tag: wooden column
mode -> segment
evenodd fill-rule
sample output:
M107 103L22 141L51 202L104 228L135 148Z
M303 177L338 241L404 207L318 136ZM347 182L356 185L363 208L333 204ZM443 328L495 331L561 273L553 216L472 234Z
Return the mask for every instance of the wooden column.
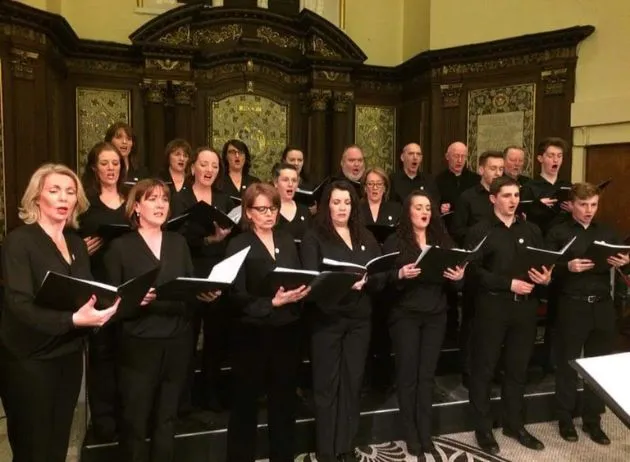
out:
M330 131L328 121L328 109L332 94L331 90L311 89L309 94L311 113L309 120L308 153L309 153L309 172L313 178L322 179L331 173L330 157L329 153L330 149L329 138L330 140Z
M193 140L193 128L192 124L193 120L194 103L194 99L196 92L196 87L193 82L173 81L172 84L175 118L175 128L174 137L186 139L194 146L200 144L198 140Z
M163 162L163 153L166 142L165 137L165 110L167 83L165 80L158 80L144 79L142 86L144 90L145 102L145 146L143 146L146 165L153 174L161 169Z
M334 99L333 104L332 137L332 147L330 155L332 169L329 171L333 172L339 169L341 158L343 151L352 141L352 125L351 108L353 107L354 93L351 91L335 91L333 95Z

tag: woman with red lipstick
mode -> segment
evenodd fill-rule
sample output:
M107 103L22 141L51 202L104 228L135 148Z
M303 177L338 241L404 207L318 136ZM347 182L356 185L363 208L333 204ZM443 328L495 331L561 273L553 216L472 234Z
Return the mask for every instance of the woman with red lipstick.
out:
M397 225L401 213L401 206L399 203L387 200L387 195L389 191L389 178L385 171L379 167L367 169L363 182L364 188L364 200L362 200L360 211L365 224L370 225Z
M260 182L259 178L249 175L251 164L251 157L249 149L245 143L236 139L231 139L226 142L222 149L222 160L227 170L225 174L222 178L221 187L222 191L231 197L240 198L249 185ZM239 206L238 200L234 203Z
M227 354L229 329L229 310L225 309L222 300L211 303L199 303L193 308L191 348L196 352L197 340L203 324L204 342L202 356L203 395L200 404L205 409L219 412L223 407L219 398L218 385L221 365ZM195 150L190 160L191 174L188 181L190 185L177 193L173 201L173 211L176 216L184 213L198 202L203 201L227 214L232 206L229 196L216 189L217 181L221 177L222 165L219 156L211 147L201 147ZM186 222L180 231L186 239L191 253L195 277L207 277L215 264L222 260L226 249L226 238L232 230L216 226L214 233L208 235L204 227L193 222ZM183 393L180 412L186 414L192 410L192 390L194 371L193 362L191 361L186 385Z
M183 302L155 300L155 293L152 288L136 311L136 316L123 320L120 327L119 383L122 406L120 449L123 462L132 462L144 460L167 462L173 460L174 427L180 394L186 378L190 353L190 325L187 304ZM105 257L105 263L109 283L117 286L128 280L141 275L159 265L160 269L155 284L157 286L181 276L188 277L193 276L193 267L186 241L180 234L162 230L170 211L168 186L158 179L146 179L138 182L130 191L125 208L127 217L135 230L113 241ZM199 300L209 302L215 300L221 293L199 294ZM147 434L151 438L149 458L145 454Z
M287 232L292 235L294 239L301 240L304 233L311 223L311 215L309 210L305 205L297 203L294 199L294 195L299 181L297 169L293 165L287 164L276 164L272 171L272 175L273 183L280 194L281 204L277 227Z
M106 275L103 258L109 244L98 235L99 226L111 224L128 224L124 210L123 180L120 174L123 163L122 157L112 144L105 142L100 142L95 145L88 155L87 163L82 180L91 207L79 217L80 229L86 243L90 260L92 273L96 281L105 282ZM95 438L100 441L113 441L117 435L120 407L118 398L116 372L117 328L114 324L92 333L89 338L87 384L92 428Z
M321 462L344 461L355 461L354 440L358 429L360 391L370 336L371 301L365 290L376 291L384 286L385 279L376 274L358 282L335 304L316 304L313 314L311 347L316 424L316 442L317 460ZM331 182L324 190L315 220L315 226L307 231L302 240L301 252L304 269L319 270L324 258L364 265L382 253L380 247L370 232L362 226L359 214L359 199L353 186L345 180Z
M36 304L35 296L48 271L84 279L92 279L89 258L84 241L71 229L78 226L77 216L87 209L88 203L81 185L75 173L66 166L58 164L47 164L40 167L32 176L21 201L19 217L25 224L12 231L5 239L2 254L2 268L5 296L0 327L2 355L1 374L4 407L6 412L8 437L15 461L50 462L65 462L74 412L81 385L83 370L83 342L91 327L101 327L116 313L118 301L112 307L100 311L95 308L96 298L92 298L75 313L61 306L54 309Z
M111 143L117 148L123 158L123 167L122 172L123 180L131 186L141 179L149 176L147 169L139 165L136 158L137 150L136 138L130 125L123 122L117 122L109 127L105 135L104 141Z
M301 300L309 293L309 289L303 286L292 290L279 289L272 297L268 295L269 289L264 285L265 276L276 267L300 269L301 265L293 239L288 233L274 229L280 207L279 193L270 185L258 183L250 186L243 196L242 232L228 243L227 256L232 255L248 247L249 252L238 274L229 298L231 308L236 311L238 318L233 331L233 396L231 413L228 425L227 462L254 462L256 458L256 443L258 404L258 397L265 392L268 396L269 462L293 462L295 455L295 428L297 372L299 356Z
M164 168L158 176L161 179L169 186L172 197L183 188L188 185L188 178L186 173L188 169L192 149L189 143L183 139L178 138L171 141L166 145L165 150Z
M432 402L433 380L446 328L447 313L446 284L462 280L465 269L460 267L445 270L443 284L435 284L421 281L422 265L418 268L415 263L423 248L430 244L450 249L453 244L438 215L434 215L429 195L425 191L415 190L405 200L398 232L385 241L383 252L388 253L399 251L400 269L395 277L390 278L389 299L389 328L396 360L396 384L401 416L408 453L419 457L421 453L429 453L435 450L431 440Z

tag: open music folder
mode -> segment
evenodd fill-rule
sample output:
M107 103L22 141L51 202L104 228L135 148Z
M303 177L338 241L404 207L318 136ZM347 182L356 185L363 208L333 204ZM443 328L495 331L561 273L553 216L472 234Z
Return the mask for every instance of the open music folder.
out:
M604 241L595 241L590 244L582 258L591 260L595 265L595 269L603 269L611 266L607 263L607 259L612 256L615 256L620 253L625 254L630 253L630 245L624 244L622 245L610 244Z
M393 252L375 258L367 262L366 265L361 265L349 262L338 261L332 259L324 258L322 262L322 269L336 271L354 272L362 274L367 273L368 275L391 270L391 269L395 268L397 257L400 252Z
M315 188L307 190L297 187L299 188L295 191L294 200L299 203L300 203L309 207L313 205L319 201L325 185L331 181L329 177L320 182Z
M474 249L470 250L455 248L448 249L437 246L427 246L423 248L415 263L416 267L422 268L418 279L425 282L436 283L442 283L446 281L443 275L444 271L449 268L453 269L458 266L462 266L473 259L477 254L488 237L486 235L477 245Z
M107 241L110 241L119 237L129 232L133 231L132 227L128 224L124 223L107 223L99 226L96 232L97 235ZM178 231L184 223L188 220L189 214L186 213L168 220L165 225L165 229L171 231Z
M97 300L95 305L96 309L105 309L111 306L117 298L122 298L115 317L122 317L131 310L135 310L154 283L159 271L159 266L150 271L128 281L118 287L98 282L76 278L49 271L46 275L35 297L35 303L52 309L66 311L76 311L88 301L92 295L96 296Z
M156 296L158 300L189 301L195 301L199 294L217 290L224 289L232 285L251 248L249 245L244 249L216 264L207 278L179 277L163 284L156 288Z
M593 390L630 430L630 352L578 359L570 362L570 364Z
M528 246L526 247L525 252L516 263L516 277L527 280L528 278L528 272L532 267L541 273L543 266L549 269L559 261L565 254L575 241L577 237L575 235L562 249L555 251Z

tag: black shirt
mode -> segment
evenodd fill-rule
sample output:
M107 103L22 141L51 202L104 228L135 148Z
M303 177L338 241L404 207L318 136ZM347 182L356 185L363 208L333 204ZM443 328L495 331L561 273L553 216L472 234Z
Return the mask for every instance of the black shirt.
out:
M57 357L78 351L82 348L82 337L90 330L75 328L72 321L73 312L40 306L34 303L35 296L48 271L83 279L92 279L87 251L84 241L72 230L63 231L72 262L68 264L52 239L37 223L18 227L7 236L4 242L2 252L2 268L4 284L5 302L1 320L1 333L4 346L17 357L43 359Z
M621 239L613 230L602 224L592 222L586 229L572 218L551 228L546 237L547 246L553 250L558 250L565 246L576 235L576 241L570 246L562 260L556 264L553 273L554 283L557 283L560 292L580 296L596 295L605 296L609 294L611 289L610 274L610 267L602 268L595 267L591 270L578 273L569 272L567 262L576 258L582 258L590 244L596 240L614 244L622 244Z
M187 176L186 176L182 185L182 188L178 191L176 190L176 186L174 181L168 169L167 169L160 172L157 177L166 183L169 188L170 192L171 199L173 199L177 193L188 187L189 189L192 185L192 180Z
M511 285L512 279L518 279L516 264L524 253L527 246L542 248L544 243L540 229L533 223L517 218L509 228L493 213L491 217L479 223L472 227L466 237L465 247L469 249L474 248L486 234L487 238L480 250L480 254L471 264L467 272L472 274L473 279L482 292L511 292Z
M258 178L251 175L242 175L241 185L240 190L235 186L230 177L228 173L226 172L221 179L220 188L223 193L230 197L240 198L249 185L261 182Z
M95 194L87 197L90 203L89 209L79 217L80 229L81 236L90 237L97 236L97 232L100 226L110 224L128 224L125 214L125 205L124 201L118 208L113 209L102 202L99 195ZM105 282L106 276L103 260L105 254L111 242L105 241L100 249L90 256L91 269L93 277L98 281Z
M494 216L494 208L489 198L490 194L479 182L478 184L468 189L462 193L456 204L455 211L452 217L451 226L452 237L460 246L465 242L468 229L481 221Z
M531 181L531 178L524 175L519 174L515 179L521 188L523 186L530 181ZM504 176L509 176L507 177L513 178L510 176L506 174L508 173L504 173Z
M415 253L404 253L404 247L399 236L395 234L386 239L383 249L384 254L401 251L397 264L397 268L388 274L387 303L390 308L390 317L394 318L407 314L436 314L446 311L447 307L446 297L444 289L448 281L445 279L443 284L427 283L417 278L398 280L398 269L407 264L415 262L422 251L418 248Z
M331 177L329 183L335 181L344 181L348 182L352 186L353 186L359 198L362 198L364 194L363 187L362 183L360 181L356 181L349 178L341 171L335 175Z
M238 311L237 315L242 322L260 325L279 326L288 324L297 320L301 310L301 303L288 304L278 307L273 307L272 302L273 295L269 297L269 289L264 283L264 279L276 266L297 269L302 269L296 246L291 235L279 230L273 230L273 236L275 251L275 260L269 253L264 244L253 231L246 231L231 239L227 248L227 257L231 256L249 246L251 248L238 274L229 297L230 306Z
M554 226L570 218L570 213L560 210L560 202L551 207L547 207L539 203L525 209L527 220L531 221L538 225L544 235ZM520 195L521 200L539 200L542 198L554 198L560 187L571 187L572 183L559 179L553 184L548 181L540 175L530 180L521 188Z
M434 204L440 204L440 193L434 179L428 174L419 171L414 178L410 178L404 171L397 171L390 176L391 187L390 192L390 199L402 204L409 194L415 190L423 190L427 192Z
M332 237L325 236L317 229L311 227L305 234L302 240L301 251L303 265L306 270L319 270L324 258L364 265L372 259L381 255L381 250L379 245L371 234L365 228L360 239L352 242L352 250L348 247L341 237L336 233ZM317 304L318 312L327 316L338 317L369 318L371 311L371 301L367 292L374 292L383 287L386 280L386 275L371 275L361 291L351 290L338 302L333 305L325 305Z
M190 254L185 240L180 234L173 232L163 232L160 253L160 259L157 259L142 236L136 231L127 234L113 241L104 259L109 283L118 286L159 266L160 268L154 287L180 277L193 277L193 269ZM147 305L138 307L137 311L138 317L123 321L122 326L123 332L134 337L149 338L168 338L186 333L189 325L187 307L186 303L174 301L154 301Z
M390 201L381 202L376 221L373 218L368 201L365 200L361 202L359 211L365 225L371 225L375 224L384 225L394 225L398 224L402 211L401 203Z
M449 169L444 170L436 176L436 183L441 199L441 203L449 203L451 212L455 210L457 202L462 193L468 189L479 184L480 182L480 176L465 167L460 175L456 175Z
M196 277L207 277L215 264L222 260L226 249L228 236L223 241L209 244L204 239L207 234L203 226L195 222L186 221L179 231L185 238L190 250L191 255L194 268L194 273ZM176 194L172 202L172 216L177 216L184 213L198 202L191 186L186 186ZM212 205L224 213L228 213L233 206L232 202L225 193L213 190L212 195Z
M296 212L291 222L280 213L278 215L278 221L276 225L276 229L284 231L291 235L294 239L301 240L305 232L312 224L312 216L307 206L296 202Z

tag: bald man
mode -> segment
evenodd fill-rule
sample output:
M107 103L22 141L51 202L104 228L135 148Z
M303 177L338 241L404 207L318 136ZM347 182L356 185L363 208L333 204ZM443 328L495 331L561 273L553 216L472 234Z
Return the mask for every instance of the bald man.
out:
M419 144L415 143L408 143L402 150L400 157L403 169L391 174L391 183L390 200L396 201L402 204L408 195L415 190L423 190L427 192L435 204L439 204L440 194L434 179L429 175L420 170L423 158L422 150Z
M448 165L447 169L437 175L436 180L441 199L441 203L440 210L442 214L454 212L456 203L462 193L466 190L480 183L480 176L467 168L468 154L468 147L464 143L457 141L448 146L445 156ZM447 226L451 221L446 221Z

